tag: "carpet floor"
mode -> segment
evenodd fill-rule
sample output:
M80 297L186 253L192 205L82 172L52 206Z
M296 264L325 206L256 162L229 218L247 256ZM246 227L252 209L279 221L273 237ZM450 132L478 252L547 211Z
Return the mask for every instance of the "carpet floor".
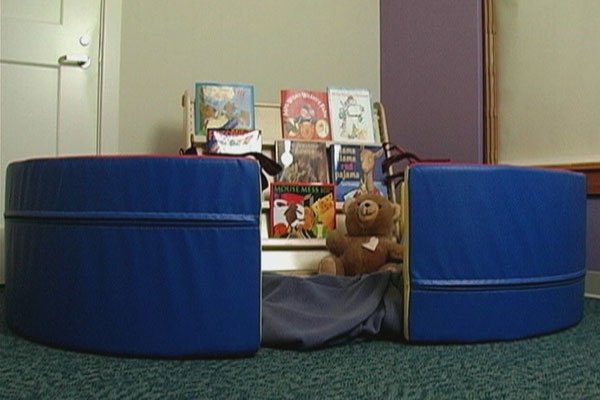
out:
M600 300L585 299L584 319L576 326L553 334L517 341L461 345L418 345L387 341L365 342L306 352L262 348L255 356L236 359L210 359L166 360L113 357L75 352L46 346L23 339L10 331L5 322L4 290L0 288L0 399L600 399Z

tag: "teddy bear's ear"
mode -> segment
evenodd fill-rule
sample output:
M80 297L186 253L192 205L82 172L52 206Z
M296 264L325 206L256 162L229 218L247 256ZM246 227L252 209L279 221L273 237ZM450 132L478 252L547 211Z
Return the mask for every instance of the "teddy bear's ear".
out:
M346 214L351 204L355 202L356 200L355 198L351 198L345 202L343 206L343 210L344 214Z
M401 208L399 204L395 203L393 204L392 205L393 211L394 213L392 218L394 221L399 219L401 214Z

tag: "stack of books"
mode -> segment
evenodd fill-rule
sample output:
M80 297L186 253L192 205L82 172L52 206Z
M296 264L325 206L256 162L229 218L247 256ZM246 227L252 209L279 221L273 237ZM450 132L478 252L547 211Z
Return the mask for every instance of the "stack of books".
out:
M282 139L275 142L275 158L284 169L271 186L271 214L270 237L326 237L328 232L335 228L335 202L347 200L363 192L378 193L387 197L387 189L384 183L381 168L384 152L375 135L370 92L366 89L335 87L328 87L326 91L287 89L281 90L281 107ZM332 207L319 207L323 203Z
M281 89L281 138L274 142L274 157L282 167L282 171L270 184L270 201L269 236L276 238L323 238L336 227L336 202L343 202L365 192L388 196L381 165L385 155L374 126L371 95L367 88L327 87L327 90ZM262 136L254 121L254 89L251 85L196 82L195 113L196 135L206 135L206 150L210 153L238 154L262 151Z

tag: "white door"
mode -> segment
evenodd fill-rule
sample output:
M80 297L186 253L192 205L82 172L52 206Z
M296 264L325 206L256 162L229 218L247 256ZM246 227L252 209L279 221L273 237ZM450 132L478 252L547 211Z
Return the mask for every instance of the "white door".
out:
M96 154L98 150L98 102L99 52L102 0L0 0L1 27L0 74L0 165L1 171L0 192L0 210L4 211L5 174L7 165L13 160L33 157L78 154ZM0 283L4 283L4 219L0 218Z

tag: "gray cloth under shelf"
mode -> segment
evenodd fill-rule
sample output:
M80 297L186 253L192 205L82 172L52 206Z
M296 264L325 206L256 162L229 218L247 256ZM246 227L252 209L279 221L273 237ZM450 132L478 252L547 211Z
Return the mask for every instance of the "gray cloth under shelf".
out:
M305 350L320 348L369 339L381 339L402 340L402 280L401 273L387 271L352 277L321 275L301 277L267 272L263 274L262 315L262 346Z

